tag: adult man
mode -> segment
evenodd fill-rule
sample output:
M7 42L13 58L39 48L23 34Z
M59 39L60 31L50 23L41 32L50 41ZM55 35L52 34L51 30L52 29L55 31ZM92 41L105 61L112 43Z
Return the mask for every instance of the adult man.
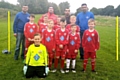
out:
M70 9L66 8L64 12L65 13L66 23L69 24L70 24Z
M15 19L14 20L13 29L14 35L16 38L16 45L14 57L15 60L18 60L19 55L20 51L20 46L22 41L22 47L21 58L24 59L24 53L25 47L24 43L25 45L24 40L24 27L25 23L29 21L29 13L27 13L28 9L28 6L23 6L22 9L22 11L17 13Z
M54 13L54 11L53 7L49 7L48 9L48 13L46 13L43 15L42 16L39 20L38 23L43 22L44 22L44 15L47 15L48 17L48 19L52 19L54 22L54 24L57 24L57 17Z
M76 24L79 25L80 29L80 33L81 41L82 41L82 37L85 30L88 29L88 21L91 17L92 18L94 19L94 14L93 13L88 11L88 8L86 3L83 3L81 6L82 12L78 13L77 16ZM81 44L80 51L80 59L81 59L85 58L82 56L84 56L84 52ZM81 42L81 43L82 43L83 42Z

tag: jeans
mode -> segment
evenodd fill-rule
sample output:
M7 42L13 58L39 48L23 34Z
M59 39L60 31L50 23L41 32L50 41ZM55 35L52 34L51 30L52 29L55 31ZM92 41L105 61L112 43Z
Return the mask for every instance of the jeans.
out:
M25 40L24 33L17 33L16 40L16 46L15 50L14 59L17 60L19 56L20 50L20 46L22 42L22 49L21 54L21 58L24 59L24 55L25 47Z
M82 39L84 31L80 31L81 44L80 45L80 58L83 59L84 57L84 51L82 45Z

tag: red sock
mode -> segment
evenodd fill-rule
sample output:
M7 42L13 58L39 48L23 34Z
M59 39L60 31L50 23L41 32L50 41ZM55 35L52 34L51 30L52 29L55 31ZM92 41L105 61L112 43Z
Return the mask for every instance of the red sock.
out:
M84 59L83 66L84 70L86 70L86 66L87 66L88 59Z
M58 60L60 59L57 58L55 59L54 68L57 68L58 64Z
M49 67L51 70L52 62L52 58L49 58Z
M91 65L93 71L95 68L95 60L91 60Z
M65 68L64 67L64 59L61 59L61 69Z

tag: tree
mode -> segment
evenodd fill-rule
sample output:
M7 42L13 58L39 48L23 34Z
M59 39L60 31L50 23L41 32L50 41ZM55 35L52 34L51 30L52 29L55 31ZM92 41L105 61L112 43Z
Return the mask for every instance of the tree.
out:
M117 5L119 6L115 9L116 15L120 16L120 5Z
M59 5L60 10L61 14L64 14L64 10L67 8L70 8L70 4L66 1L67 2L61 2Z

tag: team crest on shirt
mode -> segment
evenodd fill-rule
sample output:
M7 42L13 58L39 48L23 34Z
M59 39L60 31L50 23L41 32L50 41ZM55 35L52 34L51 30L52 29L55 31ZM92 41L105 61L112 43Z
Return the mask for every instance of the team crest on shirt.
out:
M53 36L53 34L50 35Z
M42 50L39 50L38 53L42 53Z
M90 18L88 17L90 16L86 16L86 19Z
M35 26L32 27L35 28Z
M64 41L64 36L61 36L60 39L62 41Z
M37 53L34 57L34 58L37 62L40 58L40 57Z
M75 37L75 40L77 40L77 37Z
M27 19L30 19L28 16Z
M48 42L50 42L51 38L50 40L50 37L47 37L46 40Z
M30 33L34 32L34 30L32 28L28 31L30 31Z
M72 45L76 44L75 43L73 39L70 43Z
M94 33L92 33L92 36L94 36Z
M89 36L88 38L87 38L88 43L89 42L93 39Z

